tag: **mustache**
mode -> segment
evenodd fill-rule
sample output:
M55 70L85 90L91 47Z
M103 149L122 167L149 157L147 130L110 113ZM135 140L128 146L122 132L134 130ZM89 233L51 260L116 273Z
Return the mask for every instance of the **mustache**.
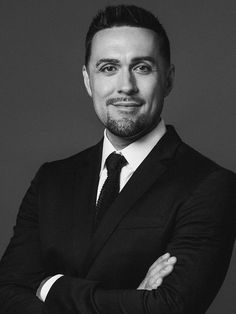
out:
M136 105L140 105L144 103L144 100L138 97L131 97L133 98L127 97L119 97L115 98L109 98L106 102L107 107L109 105L115 105L117 103L123 102L123 103L127 102L131 103L132 102L138 104Z

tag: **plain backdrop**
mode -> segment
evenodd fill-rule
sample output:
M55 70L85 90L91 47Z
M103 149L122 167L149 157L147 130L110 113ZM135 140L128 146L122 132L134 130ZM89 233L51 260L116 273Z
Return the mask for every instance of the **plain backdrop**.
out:
M36 171L43 162L63 158L75 153L95 143L101 138L103 129L94 114L92 104L84 89L81 72L84 58L84 39L89 23L98 9L110 4L117 4L117 1L41 0L0 0L0 139L0 255L1 257L11 236L20 202ZM236 119L235 74L235 19L236 7L235 0L227 1L205 0L178 0L140 1L122 1L122 3L141 5L158 16L169 34L172 50L172 60L176 67L176 81L174 90L166 101L163 117L167 124L174 124L184 140L207 156L229 169L236 171L236 160L235 123ZM235 250L224 285L207 314L232 314L236 312L235 290L236 286L236 255Z

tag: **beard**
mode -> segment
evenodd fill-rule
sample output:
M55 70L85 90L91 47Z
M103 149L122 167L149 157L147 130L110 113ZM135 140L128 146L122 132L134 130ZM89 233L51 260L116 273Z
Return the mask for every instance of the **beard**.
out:
M105 126L111 133L119 137L127 138L129 137L133 137L143 132L146 128L145 118L143 117L138 117L140 118L136 121L131 120L133 119L128 118L124 118L116 120L115 120L108 116L108 118Z

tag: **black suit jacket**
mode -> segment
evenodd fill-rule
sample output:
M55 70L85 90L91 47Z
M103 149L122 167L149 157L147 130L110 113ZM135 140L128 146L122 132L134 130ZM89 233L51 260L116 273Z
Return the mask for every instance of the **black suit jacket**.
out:
M105 216L94 234L92 228L94 216L94 208L102 151L102 142L76 155L64 160L48 163L41 167L25 196L19 211L13 237L1 262L0 269L0 303L1 313L38 314L70 314L81 313L122 314L164 313L199 314L205 312L222 284L229 264L235 236L236 178L233 173L220 167L183 143L173 128L168 126L168 131L134 173ZM151 264L164 252L169 252L178 259L174 270L158 289L152 291L136 290ZM44 304L35 297L37 287L44 278L58 273L65 274L52 287Z

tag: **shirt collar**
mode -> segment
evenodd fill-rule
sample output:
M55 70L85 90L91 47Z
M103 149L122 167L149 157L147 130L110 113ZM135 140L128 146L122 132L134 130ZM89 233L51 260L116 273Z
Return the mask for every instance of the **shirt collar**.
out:
M150 132L136 141L130 144L122 150L117 151L107 137L105 129L104 132L103 148L101 166L101 172L104 168L106 159L112 152L114 152L121 154L125 157L130 167L131 167L134 172L151 151L165 133L166 131L166 127L163 118L156 127Z

